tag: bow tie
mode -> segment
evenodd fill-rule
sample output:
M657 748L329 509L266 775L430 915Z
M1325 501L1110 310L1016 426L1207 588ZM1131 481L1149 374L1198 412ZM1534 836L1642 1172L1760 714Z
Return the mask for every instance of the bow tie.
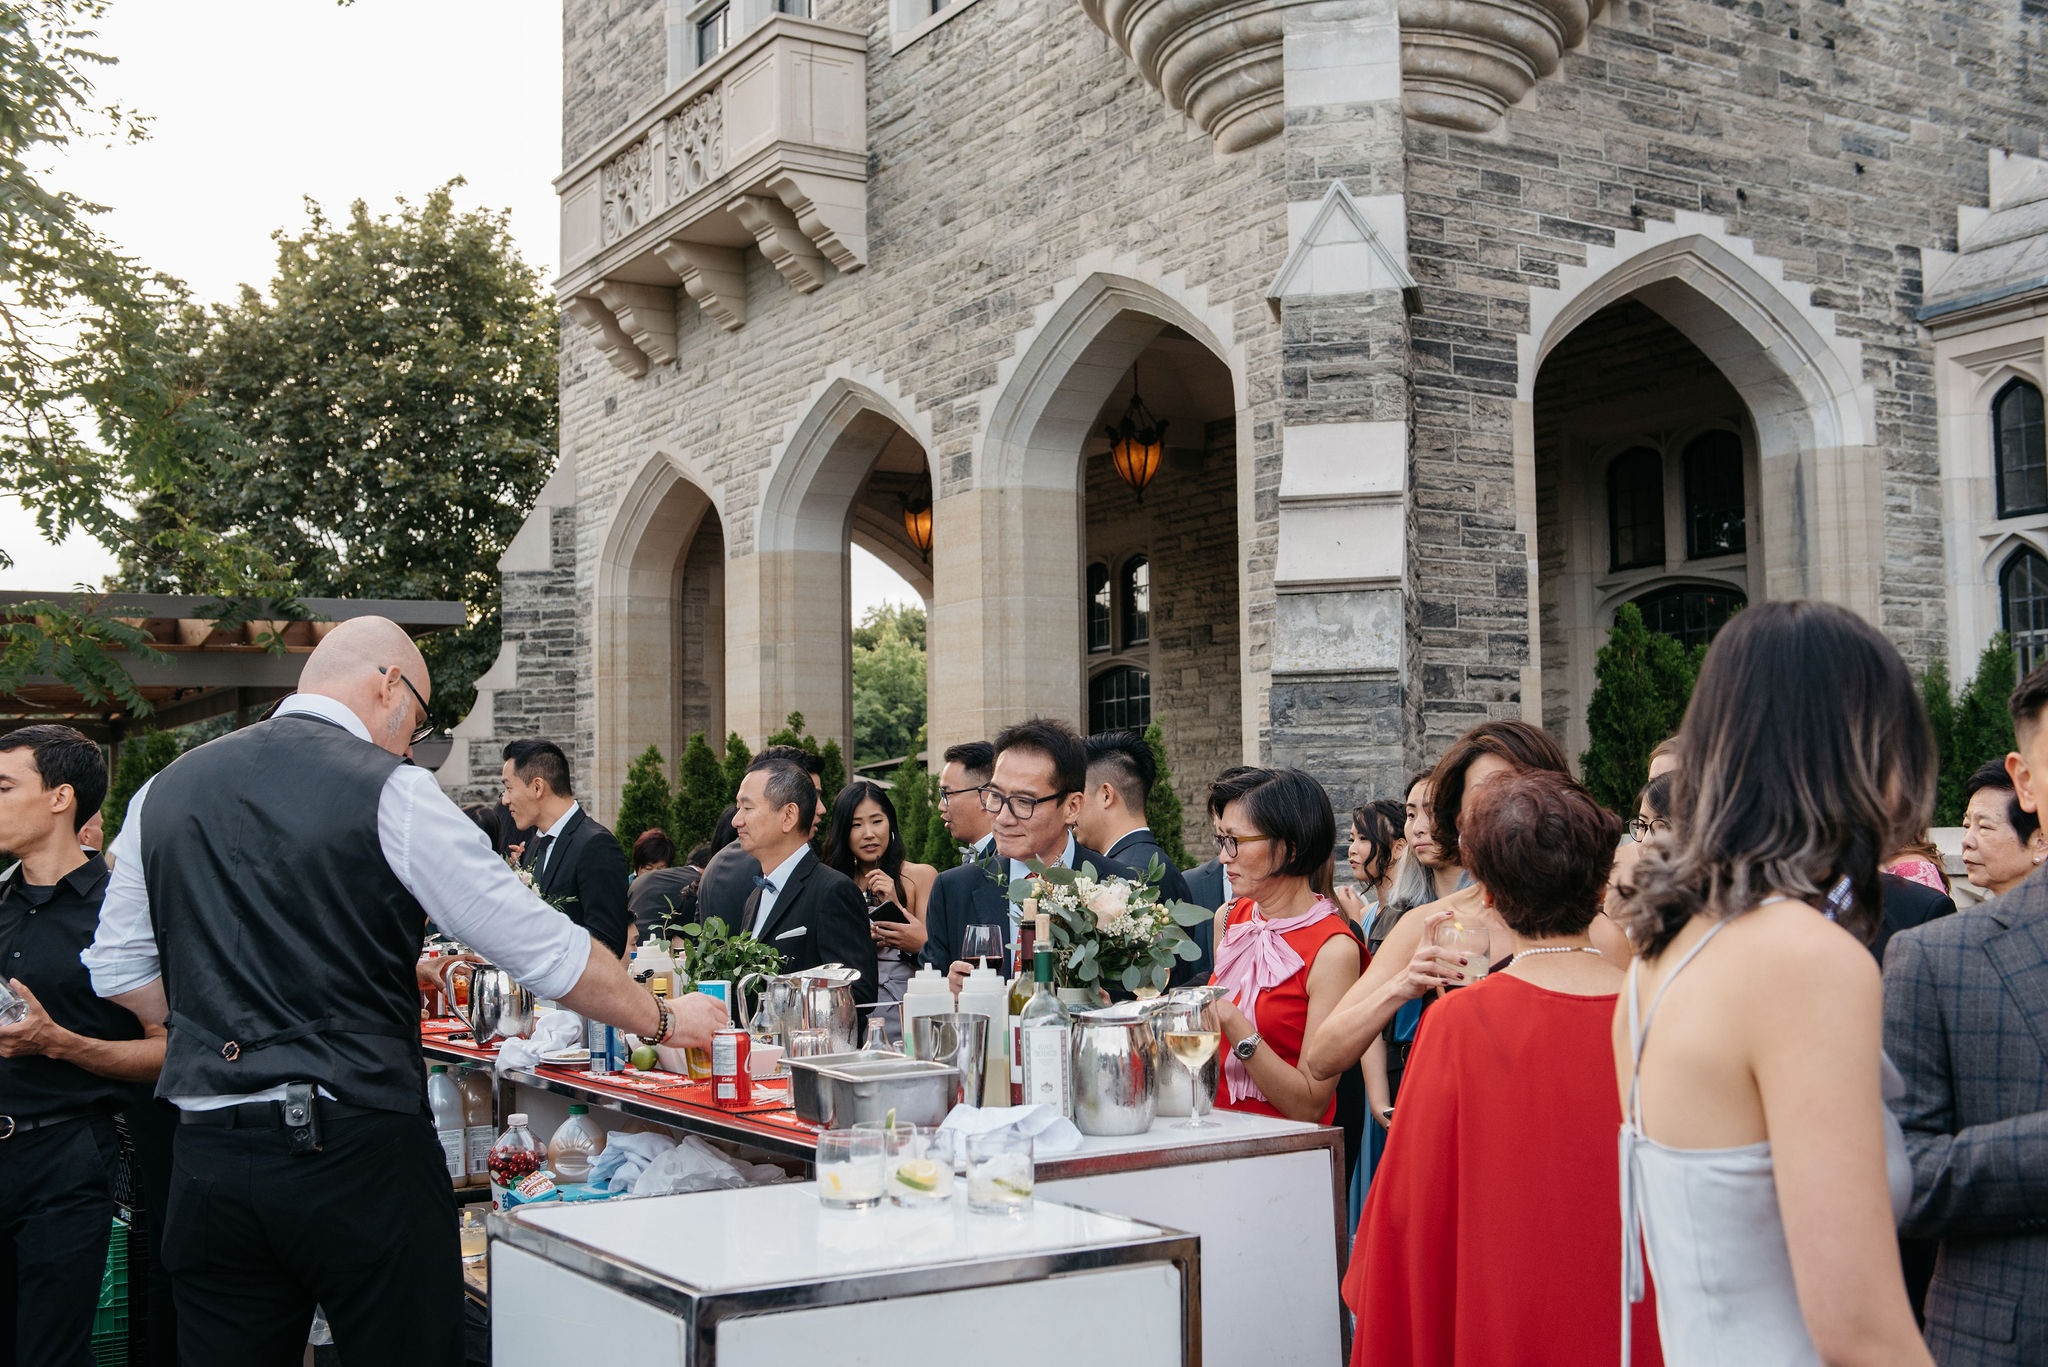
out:
M771 880L764 876L755 876L752 881L755 887L765 892L774 893L778 891L777 885Z

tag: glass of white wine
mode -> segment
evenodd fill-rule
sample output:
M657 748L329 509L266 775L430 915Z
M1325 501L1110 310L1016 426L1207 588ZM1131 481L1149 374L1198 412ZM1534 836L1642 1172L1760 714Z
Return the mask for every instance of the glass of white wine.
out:
M1437 926L1433 934L1434 944L1455 957L1462 956L1467 960L1463 965L1451 961L1444 965L1445 972L1453 979L1452 987L1472 985L1486 977L1490 968L1491 943L1487 927L1476 922L1453 918Z
M1165 1037L1169 1052L1189 1071L1191 1092L1190 1118L1177 1127L1187 1129L1220 1128L1219 1123L1209 1118L1213 1098L1203 1084L1203 1068L1218 1049L1221 1037L1217 1029L1190 1028L1203 1021L1199 1014L1193 1021L1181 1020L1168 1026Z

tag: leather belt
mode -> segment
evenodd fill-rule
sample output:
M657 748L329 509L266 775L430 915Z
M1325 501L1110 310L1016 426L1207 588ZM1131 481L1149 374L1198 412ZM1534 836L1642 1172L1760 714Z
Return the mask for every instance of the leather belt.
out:
M181 1110L180 1124L240 1129L286 1129L283 1117L283 1102L266 1100L207 1110ZM381 1112L376 1108L347 1105L322 1097L316 1101L323 1121L375 1114L397 1114L393 1112Z
M9 1115L0 1115L0 1138L0 1142L28 1132L82 1120L96 1118L110 1114L104 1111L89 1110L41 1117L16 1117Z

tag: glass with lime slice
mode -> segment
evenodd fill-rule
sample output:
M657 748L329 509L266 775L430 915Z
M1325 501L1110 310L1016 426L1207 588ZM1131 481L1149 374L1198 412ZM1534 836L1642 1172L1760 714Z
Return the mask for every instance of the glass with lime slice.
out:
M1021 1216L1031 1208L1034 1185L1032 1137L1009 1130L1000 1130L967 1138L967 1195L969 1209L977 1213Z

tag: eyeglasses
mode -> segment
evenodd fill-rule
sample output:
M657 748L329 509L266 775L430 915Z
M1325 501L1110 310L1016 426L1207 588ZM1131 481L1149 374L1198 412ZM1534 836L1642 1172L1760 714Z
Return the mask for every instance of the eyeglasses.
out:
M426 701L402 673L398 676L400 681L412 695L419 707L421 719L420 725L416 727L409 741L409 745L418 745L433 735L436 728L430 719L428 705ZM389 675L389 667L378 666L379 675Z
M949 789L942 787L939 790L940 801L942 805L954 798L983 791L982 786L977 785L955 789Z
M1021 794L1003 795L985 786L979 789L981 809L992 815L999 814L1007 807L1012 817L1020 821L1028 821L1040 804L1058 801L1067 794L1061 793L1044 796Z
M1627 828L1632 838L1639 843L1647 841L1652 834L1667 832L1670 828L1670 822L1663 818L1645 819L1639 816L1627 822Z
M1239 837L1220 833L1217 838L1217 842L1220 854L1226 858L1236 858L1241 845L1270 841L1276 837L1269 835L1263 835Z

